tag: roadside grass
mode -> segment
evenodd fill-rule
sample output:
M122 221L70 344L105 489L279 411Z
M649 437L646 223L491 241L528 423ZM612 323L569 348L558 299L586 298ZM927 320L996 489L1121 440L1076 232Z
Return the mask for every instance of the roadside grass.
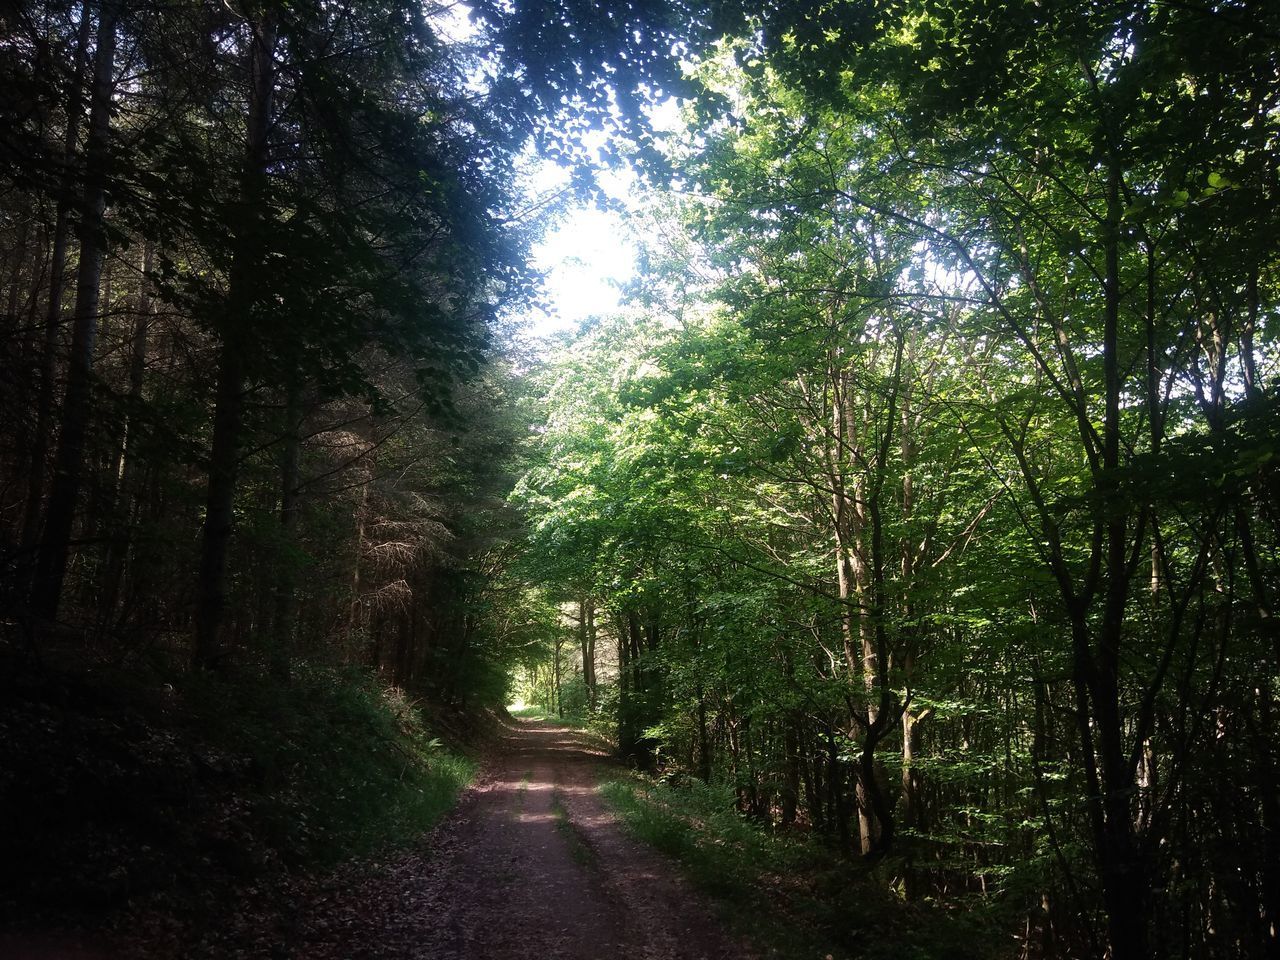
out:
M265 841L302 865L328 866L342 859L409 842L433 826L451 807L476 770L473 762L431 735L418 708L396 689L385 686L365 671L341 667L299 667L290 683L197 681L189 684L188 700L211 740L229 752L247 756L254 775L250 792Z
M247 669L223 677L139 664L123 667L71 658L39 669L0 649L0 731L0 785L4 809L6 822L30 825L0 838L0 862L11 868L0 882L0 916L19 917L41 910L88 918L149 904L197 924L258 881L283 872L323 870L343 860L415 841L449 810L474 770L472 762L434 737L417 705L364 670L299 664L287 683Z
M612 752L616 747L613 734L614 723L610 718L602 714L588 715L572 715L562 718L538 703L507 706L507 713L514 719L526 721L545 722L575 730L583 734L588 742L603 752Z
M693 883L717 902L730 926L775 957L790 960L979 960L1000 956L992 926L976 913L948 914L928 904L907 904L893 895L880 872L843 859L819 843L804 836L769 832L741 817L733 807L731 790L694 782L673 786L634 776L601 784L602 795L634 836L676 860Z
M592 725L591 718L578 715L570 715L563 717L558 716L555 711L536 703L531 703L518 706L509 706L507 709L510 716L516 719L551 723L576 729L589 729Z
M519 706L509 705L506 710L510 716L516 719L536 721L543 721L553 719L550 715L541 705L534 703L527 703Z

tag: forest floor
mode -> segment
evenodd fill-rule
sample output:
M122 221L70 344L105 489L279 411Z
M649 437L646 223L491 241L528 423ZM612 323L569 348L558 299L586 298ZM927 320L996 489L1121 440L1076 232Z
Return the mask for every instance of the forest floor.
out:
M0 939L0 954L22 960L152 958L278 958L292 960L420 960L524 960L528 957L553 957L562 960L716 960L757 955L723 929L708 903L684 881L671 861L628 836L600 796L598 782L622 771L590 734L544 721L523 720L505 728L479 777L450 816L412 848L352 861L325 876L293 879L282 889L247 891L233 910L213 908L197 944L181 937L158 937L144 914L103 943L96 938Z

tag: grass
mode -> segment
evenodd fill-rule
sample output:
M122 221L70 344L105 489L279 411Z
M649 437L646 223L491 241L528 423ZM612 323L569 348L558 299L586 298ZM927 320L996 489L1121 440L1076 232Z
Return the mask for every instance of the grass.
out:
M610 749L613 745L613 721L602 715L572 715L562 718L542 705L535 703L522 703L518 706L510 704L507 708L508 714L515 719L539 722L546 722L587 733L602 747Z
M0 728L12 735L0 739L0 785L6 822L28 825L0 839L0 861L12 866L13 882L0 879L0 913L22 914L38 908L97 914L148 898L167 903L175 915L198 917L211 913L211 904L282 868L307 871L416 840L448 811L473 773L472 762L433 737L416 706L363 670L299 666L287 684L250 671L219 677L78 662L39 670L0 649Z
M508 714L516 719L550 723L576 729L588 729L592 725L588 718L573 715L561 717L554 712L537 703L531 703L518 706L507 706Z
M926 904L905 904L889 891L886 877L858 864L842 860L819 842L801 836L768 832L737 815L728 789L695 783L674 787L633 776L603 784L602 794L633 835L676 860L692 882L719 903L729 924L775 957L802 960L979 960L996 955L991 927L974 914L951 915Z
M475 774L470 759L448 749L426 729L419 711L399 692L385 686L362 670L304 667L289 684L211 681L189 692L194 712L205 719L209 737L231 752L248 755L250 766L257 773L252 800L270 842L299 863L323 866L385 846L403 844L428 830L453 806L460 791Z
M595 859L594 853L586 843L573 825L563 804L562 798L558 794L553 796L551 809L556 822L557 830L565 841L574 860L581 866L588 866L594 863Z
M508 712L513 718L525 720L538 721L543 721L553 719L544 709L541 705L530 703L517 706L513 705L507 707Z

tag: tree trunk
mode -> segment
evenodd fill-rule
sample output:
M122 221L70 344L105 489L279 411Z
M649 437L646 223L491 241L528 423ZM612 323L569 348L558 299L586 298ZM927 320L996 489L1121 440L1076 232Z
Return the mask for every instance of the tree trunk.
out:
M273 673L282 679L288 676L295 627L297 575L295 557L291 555L295 549L299 516L299 494L302 417L302 405L298 375L290 375L287 389L285 419L285 432L281 454L281 473L278 551L272 629L272 647L270 654Z
M557 631L553 653L553 706L559 719L563 719L564 715L561 672L561 658L562 640Z
M904 710L902 717L903 740L902 751L902 782L903 824L911 829L922 830L927 828L924 814L922 793L923 781L917 762L920 752L919 718L913 715L910 710Z
M103 616L109 620L114 618L119 599L124 568L132 548L130 539L135 511L135 490L139 467L138 463L135 412L142 401L150 325L152 318L152 296L150 279L154 258L154 244L149 239L144 246L136 316L132 333L129 372L128 404L119 446L116 451L114 473L118 478L115 512L117 517L106 560L101 606Z
M788 711L782 718L783 730L784 775L779 797L780 809L780 826L789 827L795 824L798 811L801 775L800 769L798 723L793 711Z
M595 641L594 602L590 597L584 596L579 600L579 628L583 678L587 693L589 710L594 713L597 703L597 685L595 663Z
M241 189L246 226L235 239L236 248L229 276L227 320L223 330L215 400L214 423L198 581L193 663L201 669L217 668L227 654L221 632L226 600L226 564L232 529L246 371L245 362L254 307L260 298L262 238L266 223L265 198L270 125L274 88L276 33L274 15L266 14L254 25L250 56L251 85L246 150Z
M30 240L30 217L24 216L18 230L18 239L12 255L12 264L8 284L8 292L5 315L7 321L17 328L19 294L24 285L22 281L24 268L28 255L28 247Z
M618 705L618 741L620 754L624 757L629 757L635 749L634 723L632 715L634 691L631 672L631 639L629 633L629 619L620 613L614 616L617 641L619 700Z
M99 313L99 287L106 249L104 222L115 52L117 6L110 0L100 4L86 157L84 209L80 232L81 248L71 350L59 441L55 457L54 475L36 562L31 598L32 611L48 620L56 618L63 588L73 523L83 470L84 447L92 405L92 358Z
M75 181L75 156L83 106L84 86L84 69L92 23L87 3L82 6L80 27L77 37L74 68L67 105L67 121L49 267L49 294L39 366L36 406L36 428L29 457L31 465L27 486L21 543L23 556L30 559L40 538L47 458L52 435L57 342L61 322L73 192ZM24 586L32 568L29 564L23 577Z
M1108 939L1113 960L1143 960L1146 956L1146 911L1149 900L1141 855L1138 847L1129 799L1136 786L1126 771L1119 717L1118 690L1099 673L1089 654L1089 631L1078 605L1072 620L1076 662L1073 677L1077 706L1077 726L1085 769L1093 847L1106 917Z
M698 747L698 776L705 783L710 783L712 775L712 757L707 722L706 692L700 677L695 682L695 695L697 699Z
M1095 822L1095 846L1106 914L1112 960L1144 960L1147 956L1147 911L1150 895L1129 800L1136 787L1124 746L1124 728L1120 705L1119 668L1127 598L1131 574L1128 563L1129 515L1123 493L1117 490L1115 477L1120 464L1120 409L1123 384L1119 342L1120 287L1119 248L1123 200L1119 160L1112 144L1107 183L1107 213L1104 225L1105 274L1102 358L1104 383L1103 472L1098 479L1106 520L1106 581L1096 660L1082 676L1086 684L1084 693L1092 702L1092 713L1101 764L1101 780L1093 778L1100 791L1101 822ZM1093 752L1093 733L1082 728L1086 751Z
M1255 748L1258 753L1258 792L1261 798L1261 830L1264 838L1262 854L1261 888L1262 916L1262 934L1266 960L1280 960L1280 796L1276 789L1276 742L1271 691L1261 686L1254 691L1259 704L1259 721L1260 735L1257 739Z
M829 821L835 825L839 847L842 854L847 857L852 855L852 839L849 827L850 813L844 787L844 782L834 728L828 726L826 733L827 767L827 784Z

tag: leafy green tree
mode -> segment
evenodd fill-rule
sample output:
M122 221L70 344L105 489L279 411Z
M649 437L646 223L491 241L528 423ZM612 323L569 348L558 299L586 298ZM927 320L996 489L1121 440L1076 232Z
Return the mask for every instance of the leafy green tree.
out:
M682 194L661 222L676 243L647 257L655 273L609 363L598 330L573 348L592 358L587 401L550 395L574 424L546 437L562 457L532 475L539 498L525 504L549 531L580 530L582 540L533 537L540 557L572 557L579 577L623 570L681 640L660 646L664 685L652 730L669 745L704 742L683 755L704 777L721 722L738 784L762 782L740 767L775 766L839 832L853 791L864 850L883 857L901 820L907 827L907 890L924 890L963 862L968 881L1036 900L1039 949L1145 956L1195 938L1203 955L1275 948L1269 921L1242 921L1213 943L1196 932L1237 901L1271 917L1276 899L1267 826L1252 832L1235 814L1205 820L1201 803L1224 809L1224 776L1243 784L1243 803L1264 826L1275 818L1273 752L1244 731L1271 730L1275 679L1253 683L1231 665L1274 661L1271 601L1276 573L1257 545L1273 542L1270 404L1275 263L1273 236L1274 94L1270 16L1137 4L985 9L961 3L757 10L749 36L722 46L695 75L704 90L667 155ZM665 541L662 566L681 571L674 584L618 549ZM1253 837L1225 874L1224 838ZM710 640L708 610L720 614L725 644Z

